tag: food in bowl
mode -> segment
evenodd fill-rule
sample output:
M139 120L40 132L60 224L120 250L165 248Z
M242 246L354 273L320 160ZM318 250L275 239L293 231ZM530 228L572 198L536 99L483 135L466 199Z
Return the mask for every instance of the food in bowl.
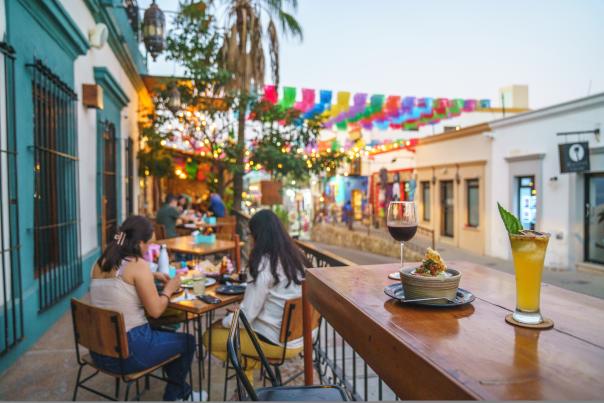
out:
M429 247L419 267L411 269L405 269L401 270L401 281L403 288L405 299L438 298L446 298L450 300L454 300L456 296L459 285L461 274L456 270L447 267L444 261L438 252ZM443 303L443 299L425 303L439 304Z
M421 276L434 277L447 277L451 274L446 272L447 267L444 261L438 252L431 248L427 248L424 258L420 266L414 270L413 274Z

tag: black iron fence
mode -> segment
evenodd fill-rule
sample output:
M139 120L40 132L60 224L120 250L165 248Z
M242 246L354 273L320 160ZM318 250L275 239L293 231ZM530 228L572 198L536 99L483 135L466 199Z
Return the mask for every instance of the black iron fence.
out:
M20 246L18 212L17 154L15 123L16 119L15 102L14 65L15 53L12 47L5 42L0 42L0 77L4 77L0 91L0 123L0 267L1 271L0 286L0 357L11 349L24 337L21 267L19 251Z
M313 362L320 384L336 384L344 388L353 400L373 401L378 400L399 400L395 393L386 385L367 364L323 317L320 324L318 334L313 345ZM311 243L295 240L297 244L310 263L311 267L341 267L354 265L354 263L342 257L315 247ZM249 216L236 210L234 213L237 217L239 235L246 245L246 249L250 247L248 226Z
M32 72L32 94L34 109L34 144L32 148L34 152L34 258L35 274L39 283L39 311L46 310L82 283L80 247L79 218L77 112L76 107L77 96L73 90L38 59L32 64L28 64Z

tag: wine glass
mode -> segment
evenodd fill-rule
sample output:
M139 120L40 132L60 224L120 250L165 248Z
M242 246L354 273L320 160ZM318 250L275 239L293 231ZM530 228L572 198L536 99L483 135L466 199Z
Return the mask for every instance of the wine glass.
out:
M400 242L401 266L401 270L403 269L404 259L404 242L411 240L416 233L418 224L416 203L412 201L393 201L389 203L387 218L387 225L390 235L396 240Z

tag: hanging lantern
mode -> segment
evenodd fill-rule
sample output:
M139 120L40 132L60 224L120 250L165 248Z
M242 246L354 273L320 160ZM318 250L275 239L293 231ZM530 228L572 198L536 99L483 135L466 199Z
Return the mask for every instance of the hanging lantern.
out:
M169 96L167 104L168 109L174 113L178 112L181 108L181 95L177 87L176 83L173 83L169 91Z
M165 18L164 14L154 1L144 13L142 32L143 30L143 39L146 49L151 55L154 61L155 61L159 53L161 53L164 49Z

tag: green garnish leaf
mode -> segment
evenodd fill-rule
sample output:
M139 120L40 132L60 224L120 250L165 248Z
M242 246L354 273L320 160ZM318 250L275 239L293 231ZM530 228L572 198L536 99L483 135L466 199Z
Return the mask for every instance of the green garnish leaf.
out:
M497 203L500 214L505 227L509 234L516 234L520 232L523 228L521 223L519 219L514 215L501 206L499 203Z

